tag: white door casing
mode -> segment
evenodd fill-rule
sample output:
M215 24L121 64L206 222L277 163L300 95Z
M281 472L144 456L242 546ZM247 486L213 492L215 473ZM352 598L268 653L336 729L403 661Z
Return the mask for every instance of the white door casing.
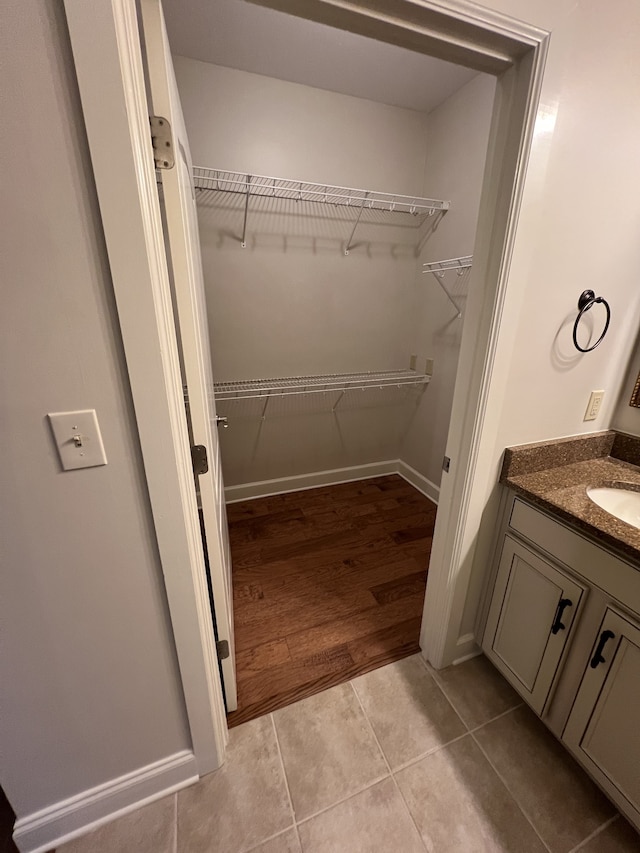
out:
M153 114L168 119L171 129L175 163L172 168L159 170L163 190L166 228L181 350L188 394L194 444L206 446L208 457L208 471L198 477L218 640L228 642L229 654L221 663L227 711L234 711L237 707L230 547L224 500L224 490L218 438L211 357L195 199L192 178L192 161L166 31L162 8L158 0L141 0L142 31Z
M192 744L200 776L222 765L228 738L224 704L218 668L191 459L168 268L151 141L147 99L135 0L65 0L66 14L96 186L150 500Z

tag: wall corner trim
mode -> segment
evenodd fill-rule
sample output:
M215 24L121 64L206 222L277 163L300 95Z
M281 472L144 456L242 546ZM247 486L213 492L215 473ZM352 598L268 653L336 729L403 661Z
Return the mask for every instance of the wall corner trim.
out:
M397 467L397 473L417 489L424 495L437 505L439 501L440 489L439 487L415 469L410 466L402 460L398 460Z
M138 769L16 820L13 838L21 853L45 853L66 842L95 829L104 824L196 782L199 778L195 756L191 751L185 750Z

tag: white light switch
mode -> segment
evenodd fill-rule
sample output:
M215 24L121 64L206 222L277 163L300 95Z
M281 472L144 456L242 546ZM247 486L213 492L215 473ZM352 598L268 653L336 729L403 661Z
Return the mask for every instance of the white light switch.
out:
M95 409L71 412L48 413L48 415L63 469L68 470L105 465L107 461Z

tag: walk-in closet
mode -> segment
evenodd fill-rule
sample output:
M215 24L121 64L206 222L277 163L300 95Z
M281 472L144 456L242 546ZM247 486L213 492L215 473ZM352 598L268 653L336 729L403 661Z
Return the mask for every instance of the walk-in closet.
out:
M469 288L483 286L473 278L473 248L494 97L494 78L418 54L236 0L218 2L185 20L177 0L166 4L167 27L191 150L232 563L238 709L229 716L233 725L418 650L427 573Z

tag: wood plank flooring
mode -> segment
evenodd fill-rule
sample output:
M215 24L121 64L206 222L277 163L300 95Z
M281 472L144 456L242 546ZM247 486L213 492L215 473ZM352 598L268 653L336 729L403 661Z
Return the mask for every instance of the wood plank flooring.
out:
M252 719L375 668L417 652L426 579L437 506L396 474L377 478L235 503L227 506L233 566L236 654L239 702L238 710L228 715L229 726Z

